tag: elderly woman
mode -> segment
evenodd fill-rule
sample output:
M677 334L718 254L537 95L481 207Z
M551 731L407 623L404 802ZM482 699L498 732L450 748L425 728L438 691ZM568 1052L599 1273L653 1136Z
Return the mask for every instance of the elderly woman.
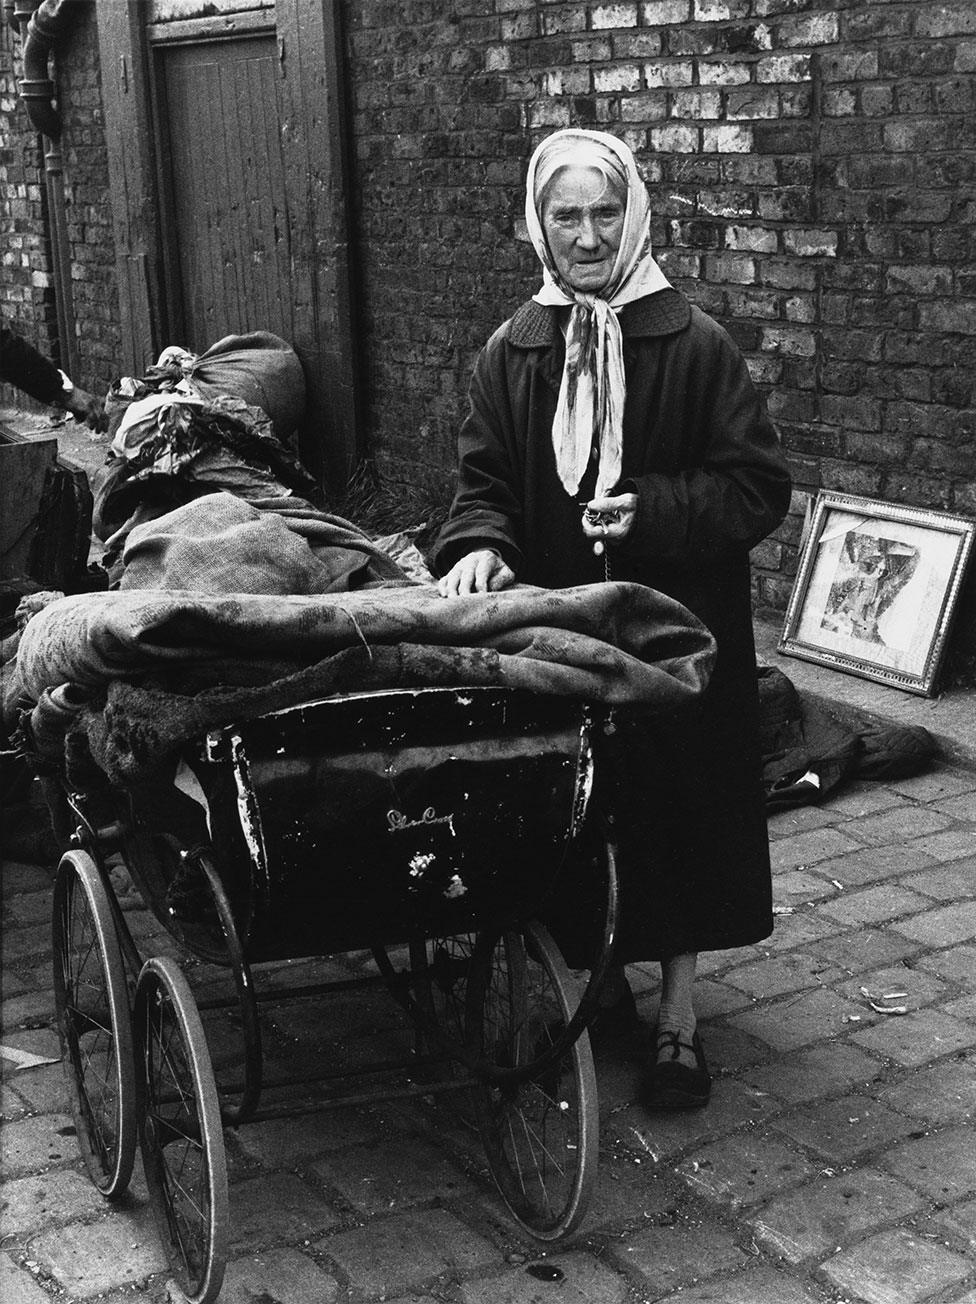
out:
M624 723L625 790L618 793L622 910L618 957L622 963L656 959L662 964L662 987L653 1052L644 1070L642 1098L649 1108L687 1108L708 1102L710 1079L693 1008L697 952L743 946L767 937L772 927L769 851L760 781L757 686L751 616L749 550L782 520L789 504L790 481L777 436L738 350L726 332L670 286L651 255L649 198L630 149L609 134L565 129L545 139L532 156L527 175L526 221L544 272L541 289L493 334L478 359L470 391L470 409L460 431L458 492L432 556L443 596L453 600L519 583L557 587L614 579L643 583L678 599L710 627L719 648L713 678L692 714ZM636 1027L634 1004L621 967L608 1020Z

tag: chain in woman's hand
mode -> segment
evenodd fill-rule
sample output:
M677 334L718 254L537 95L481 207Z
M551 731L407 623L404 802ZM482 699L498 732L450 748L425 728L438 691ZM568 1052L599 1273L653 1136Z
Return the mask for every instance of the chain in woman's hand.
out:
M619 521L620 517L619 511L597 511L584 505L583 517L587 524L591 526L601 528L604 537L596 539L593 544L593 552L596 557L602 556L604 560L604 577L608 582L610 578L610 560L606 542L609 524Z

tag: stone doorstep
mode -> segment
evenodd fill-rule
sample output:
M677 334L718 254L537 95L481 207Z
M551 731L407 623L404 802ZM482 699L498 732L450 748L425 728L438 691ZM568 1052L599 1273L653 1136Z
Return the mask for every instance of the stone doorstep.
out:
M757 619L754 623L757 661L781 670L800 692L809 697L843 723L853 728L907 726L922 726L936 738L944 764L976 770L976 689L953 689L932 698L908 692L782 653L777 650L782 624Z

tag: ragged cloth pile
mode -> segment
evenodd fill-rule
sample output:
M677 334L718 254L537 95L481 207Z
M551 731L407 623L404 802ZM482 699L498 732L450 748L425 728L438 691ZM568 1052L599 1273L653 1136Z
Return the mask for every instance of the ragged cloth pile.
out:
M260 334L226 340L198 359L182 350L167 350L148 378L116 387L112 459L96 490L95 528L106 542L110 590L56 597L27 620L14 658L4 665L4 717L18 722L25 749L50 769L94 763L116 784L146 780L192 738L224 725L338 692L438 685L502 685L655 712L675 710L704 691L714 661L714 643L707 629L679 603L639 584L611 583L551 591L522 585L497 593L445 601L432 582L419 582L357 526L316 506L314 485L275 433L296 420L294 354L276 337ZM200 389L207 359L226 380L228 359L244 376L231 393Z

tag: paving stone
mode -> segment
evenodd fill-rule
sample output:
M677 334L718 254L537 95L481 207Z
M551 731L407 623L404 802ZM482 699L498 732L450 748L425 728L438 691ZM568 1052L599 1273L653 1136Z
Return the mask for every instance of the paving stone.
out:
M924 898L899 884L885 883L872 886L856 891L844 892L834 899L820 904L818 908L825 915L842 923L853 924L871 924L886 921L923 909L926 903Z
M4 1082L0 1082L0 1120L7 1121L14 1121L25 1116L31 1111L25 1100L15 1091Z
M548 1304L622 1304L628 1293L626 1282L590 1256L571 1252L561 1253L555 1249L531 1263L499 1276L461 1283L460 1298L464 1304ZM540 1269L555 1275L540 1278L533 1272Z
M941 1061L908 1073L895 1081L877 1087L873 1094L892 1108L933 1125L972 1118L976 1112L976 1055L970 1051L948 1061Z
M790 907L823 899L835 895L836 890L831 883L822 876L797 869L776 875L774 885L774 905L782 907Z
M969 791L953 796L948 795L937 799L933 804L934 808L954 819L976 822L976 793L971 788Z
M4 933L4 965L15 965L20 962L49 952L51 944L51 925L49 920L29 927L7 928Z
M853 1034L852 1040L906 1066L919 1065L969 1047L976 1045L976 1028L937 1010L923 1010L905 1016L889 1018L883 1022Z
M49 890L52 884L52 873L46 866L26 863L4 857L2 862L3 868L0 877L0 890L5 901L14 901L20 894Z
M15 972L8 964L3 970L3 997L10 998L21 995L27 991L34 990L34 986L24 978L20 972Z
M749 1256L736 1246L734 1234L717 1222L697 1220L652 1227L609 1245L607 1255L609 1261L635 1281L640 1291L656 1298L675 1288L695 1284L703 1278L749 1263Z
M889 810L856 821L856 826L848 825L844 827L855 828L857 838L863 843L879 845L897 845L910 840L915 841L925 836L925 849L928 850L927 837L950 828L952 819L929 808L912 806L905 803L900 803Z
M13 1029L27 1023L34 1023L41 1020L49 1024L54 1023L55 1013L54 996L53 991L30 991L4 1000L0 1006L0 1025L4 1030Z
M285 1248L229 1260L220 1295L221 1304L254 1304L258 1301L274 1301L278 1304L332 1304L339 1297L339 1284L310 1258L295 1249Z
M803 833L821 829L837 822L832 809L814 805L802 805L781 810L770 810L767 815L767 825L771 841L777 841Z
M976 944L967 943L942 951L920 957L917 961L918 966L956 983L970 990L976 990Z
M395 1215L386 1219L373 1219L368 1226L340 1232L316 1242L313 1248L331 1258L347 1277L352 1288L368 1296L402 1293L443 1275L453 1279L459 1274L466 1277L503 1265L502 1252L444 1210L429 1210Z
M969 1253L976 1252L976 1199L968 1199L953 1207L938 1214L935 1220L939 1225L948 1229L957 1236L967 1246Z
M59 1038L56 1032L48 1027L35 1029L7 1031L3 1035L3 1044L0 1048L0 1066L5 1077L25 1070L17 1057L7 1057L3 1055L4 1049L8 1048L31 1055L49 1063L59 1062L61 1058L61 1047Z
M679 1290L659 1299L658 1304L822 1304L822 1294L782 1272L764 1265L747 1269L731 1277Z
M772 1098L741 1083L725 1079L719 1079L714 1082L709 1104L702 1110L662 1112L648 1112L636 1103L618 1112L609 1120L606 1130L645 1162L658 1164L663 1160L699 1143L704 1139L723 1135L745 1124L752 1124L765 1118L777 1108Z
M764 1041L778 1051L791 1050L845 1031L847 1015L858 1012L853 1003L828 989L817 989L788 999L729 1016L729 1022L747 1033Z
M843 884L845 888L901 876L911 871L926 868L938 863L937 858L920 844L911 843L907 845L885 846L863 848L834 860L819 862L816 872L828 880L834 880Z
M695 989L695 1002L696 1016L699 1024L705 1024L720 1016L747 1006L751 999L744 993L726 985L724 979L720 981L705 978L696 980Z
M5 1125L0 1136L0 1167L7 1177L35 1170L66 1165L77 1160L78 1154L74 1124L65 1113L33 1117Z
M765 939L758 950L761 955L770 955L807 947L822 938L841 931L842 927L837 922L820 915L812 908L804 908L789 915L777 915L775 921L775 928L771 937ZM734 957L736 964L741 963L742 955L741 951Z
M386 1137L379 1146L359 1146L337 1152L311 1165L311 1170L325 1183L335 1188L356 1208L366 1213L400 1209L433 1199L449 1202L477 1197L479 1190L450 1160L438 1147L418 1137Z
M701 1036L712 1076L733 1073L768 1056L768 1047L739 1028L730 1025L727 1020L713 1022L701 1029Z
M850 1164L857 1156L908 1135L916 1124L866 1096L851 1094L832 1100L808 1105L774 1120L773 1127L801 1145L818 1152L837 1164Z
M794 1264L835 1251L860 1234L914 1213L922 1205L922 1197L890 1175L869 1168L820 1179L776 1199L749 1219L759 1244L769 1252Z
M746 1081L787 1101L794 1103L836 1094L853 1086L868 1083L881 1072L881 1065L864 1051L847 1043L830 1042L798 1054L785 1054L767 1065L746 1070L743 1076Z
M875 929L850 931L822 938L811 943L810 949L815 953L836 964L849 973L854 974L896 963L909 957L914 957L922 948L921 943L912 941L902 936Z
M946 985L924 970L897 965L866 972L838 986L836 990L858 1004L862 1022L876 1022L892 1017L873 1009L871 1003L883 1006L905 1006L911 1011L931 1005L946 993Z
M40 1176L34 1175L3 1182L2 1222L5 1235L21 1235L34 1232L55 1222L66 1222L96 1214L104 1209L106 1202L87 1177L73 1170L58 1170Z
M144 1208L134 1211L119 1207L113 1210L113 1218L94 1223L72 1223L42 1234L31 1242L31 1256L70 1294L86 1297L121 1287L167 1269L168 1263L155 1231L149 1210Z
M695 1154L680 1162L676 1171L689 1187L708 1201L735 1209L764 1200L786 1187L798 1184L814 1174L813 1165L773 1136L747 1132L696 1148Z
M363 1110L343 1109L321 1109L296 1119L276 1119L249 1124L231 1133L233 1147L245 1158L279 1168L297 1167L318 1156L346 1146L376 1139L377 1126Z
M18 925L43 925L50 929L51 925L53 902L53 888L49 882L43 889L20 894L10 899L8 909Z
M917 801L931 802L943 798L976 791L976 772L968 769L956 769L945 766L938 767L922 774L910 776L899 780L889 780L886 786L898 796L908 796Z
M775 876L781 871L808 867L833 858L856 852L863 847L864 843L830 826L819 829L806 831L775 841L770 848L772 868Z
M18 1267L4 1254L0 1254L0 1298L7 1304L50 1304L51 1296L35 1282L28 1270Z
M268 1173L259 1177L232 1184L229 1190L231 1217L230 1221L232 1244L240 1248L263 1249L280 1240L289 1241L313 1236L334 1227L340 1220L336 1211L314 1187L294 1174Z
M927 946L945 947L976 938L976 901L954 903L903 919L892 925L893 929L911 939L920 941Z
M946 1003L943 1007L946 1013L955 1018L971 1022L976 1022L976 992L971 992L966 995Z
M723 981L759 999L774 997L830 983L843 975L843 970L820 957L809 955L801 951L750 962L723 974Z
M584 1224L587 1233L605 1226L617 1233L622 1225L657 1217L672 1210L683 1191L670 1171L661 1172L661 1166L645 1163L641 1156L626 1149L615 1138L601 1143L596 1191Z
M902 1229L894 1229L881 1233L827 1261L822 1266L823 1273L836 1287L853 1293L867 1304L915 1304L948 1287L964 1280L970 1274L970 1266L962 1256Z
M627 1039L623 1041L608 1042L594 1049L595 1066L598 1078L599 1103L601 1114L607 1115L627 1106L636 1099L643 1071L641 1063L635 1053L634 1040ZM640 1034L642 1059L650 1056L650 1034L648 1029Z
M741 963L743 958L743 954L753 954L762 953L759 947L746 948L745 952L740 948L732 948L724 950L703 952L699 955L696 973L697 979L718 974Z
M25 1068L11 1074L8 1080L17 1093L26 1100L35 1113L70 1113L69 1091L62 1063L55 1063L33 1068Z
M974 852L974 840L976 840L976 830L969 828L957 828L948 829L941 833L931 835L919 840L919 846L932 858L938 862L951 862L972 856Z
M950 862L918 873L912 874L901 880L903 884L913 890L940 900L952 900L972 897L976 883L976 857Z
M887 786L872 782L860 782L855 781L840 788L836 793L832 794L829 802L823 809L833 815L847 819L856 819L896 805L904 798Z
M886 1170L938 1201L947 1202L960 1199L976 1192L976 1129L964 1126L954 1126L945 1130L907 1141L887 1152L878 1162Z

